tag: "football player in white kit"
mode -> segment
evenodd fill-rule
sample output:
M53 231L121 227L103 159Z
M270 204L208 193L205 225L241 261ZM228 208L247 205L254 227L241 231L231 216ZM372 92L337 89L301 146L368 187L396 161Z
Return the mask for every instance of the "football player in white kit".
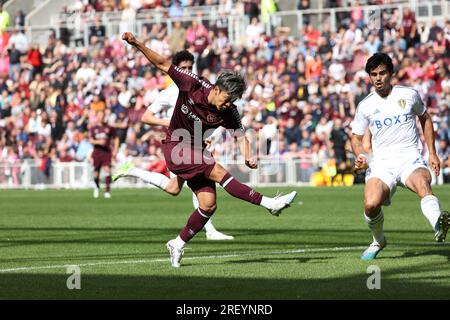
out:
M397 185L404 186L417 194L420 198L421 210L435 231L435 241L444 242L450 223L450 217L448 212L442 211L437 197L433 195L431 187L431 175L426 162L422 157L419 148L419 134L416 125L416 116L419 118L429 152L428 164L435 174L439 175L440 161L436 153L433 126L432 120L417 91L411 88L391 85L391 80L394 70L391 58L385 53L375 53L367 62L365 69L375 90L359 103L352 126L352 142L353 151L356 157L355 168L360 169L367 167L365 193L364 199L365 219L372 233L373 242L362 254L361 259L366 260L375 259L377 255L386 245L383 229L384 216L381 205L389 205ZM372 153L371 160L364 150L363 139L367 127L372 136Z
M173 83L168 87L161 91L157 100L150 105L142 116L141 121L147 124L166 127L168 128L179 93L178 87ZM171 174L171 179L168 179L164 176L160 175L138 168L133 167L132 162L127 162L120 166L113 176L113 182L122 177L129 176L135 177L140 179L147 183L154 185L172 195L177 195L180 193L185 181L182 179ZM193 55L186 49L175 54L172 60L173 64L184 70L192 71L194 60ZM218 231L214 226L210 218L204 227L206 234L207 240L231 240L235 238ZM193 206L197 209L199 205L195 195L193 192ZM212 133L214 137L216 132Z

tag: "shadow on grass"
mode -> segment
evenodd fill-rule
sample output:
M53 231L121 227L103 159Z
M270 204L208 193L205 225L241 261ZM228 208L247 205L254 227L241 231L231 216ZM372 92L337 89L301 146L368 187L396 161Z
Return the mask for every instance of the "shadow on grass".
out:
M0 227L0 231L19 231L42 232L46 231L53 232L66 232L64 231L73 232L147 232L168 233L176 231L180 231L183 226L181 224L179 228L157 228L147 227L149 228L123 227L120 228L116 227L113 228L109 227L102 228L96 227ZM224 229L223 231L239 233L247 235L267 235L284 233L288 234L292 233L299 234L299 232L320 234L325 233L334 233L338 234L345 233L345 234L352 233L363 233L367 235L369 231L366 227L356 228L325 228L321 229L305 228L278 228L274 227L269 229L241 228ZM387 229L388 232L409 234L407 233L415 234L431 234L430 230L391 229Z
M431 256L441 256L445 258L450 262L450 245L435 244L438 248L438 246L442 246L442 248L438 249L431 248L427 250L421 250L413 249L403 252L403 254L399 256L395 257L381 257L377 258L377 262L379 260L393 260L401 258L413 258ZM447 247L447 249L444 248Z
M403 267L382 272L381 290L368 290L366 284L368 275L363 271L359 274L337 278L329 277L322 279L301 279L301 269L297 279L260 279L245 277L216 277L180 276L176 274L176 270L168 269L167 275L161 276L101 275L81 275L81 290L67 290L66 283L68 275L64 274L31 274L26 273L0 274L0 299L121 299L200 300L234 299L242 300L332 299L449 299L450 283L445 281L444 277L429 275L420 276L422 272L428 272L437 266L422 266L409 269ZM408 274L409 271L419 278L397 278L398 274Z
M160 243L161 239L157 237L170 237L179 233L182 228L108 228L52 227L0 227L0 247L8 247L25 245L56 244L94 244L98 243L103 244L107 243L116 244L137 244ZM301 241L305 240L312 245L317 244L335 246L343 246L347 244L355 244L354 239L366 239L368 233L366 229L346 229L342 228L330 229L282 229L278 228L268 229L242 229L234 228L232 229L221 229L221 231L232 234L237 238L233 241L225 241L219 242L215 241L216 245L227 244L265 244L270 243L272 238L278 244L282 245L300 243L304 242L288 241L279 241L283 239L274 239L273 236L295 236ZM390 229L388 233L402 235L414 235L415 237L431 233L429 231L421 230L404 230ZM269 236L266 241L257 241L247 238L254 236ZM27 232L14 235L2 236L1 231L10 232ZM333 236L340 239L326 242L322 240ZM312 238L316 238L321 240L309 242ZM202 232L194 239L202 238ZM307 239L304 237L311 237Z

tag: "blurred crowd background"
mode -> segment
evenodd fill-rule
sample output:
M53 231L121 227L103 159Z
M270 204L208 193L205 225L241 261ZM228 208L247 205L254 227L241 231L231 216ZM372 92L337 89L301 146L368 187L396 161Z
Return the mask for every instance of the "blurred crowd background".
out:
M84 1L78 0L63 9L62 14L81 12L88 14L94 22L89 28L89 37L77 39L64 27L50 35L45 45L30 42L23 31L25 17L23 12L0 12L0 180L8 178L19 184L20 170L17 164L30 159L38 161L44 173L53 162L89 162L92 148L89 142L88 131L100 111L106 112L108 124L115 128L120 141L120 148L114 156L116 163L138 158L147 159L146 168L160 168L163 160L160 149L161 129L141 124L140 118L146 109L171 82L170 78L151 66L142 55L120 39L121 32L109 38L99 13L117 12L130 18L147 9L161 10L164 16L179 20L169 27L164 22L144 24L138 38L156 52L168 57L178 50L187 49L196 57L195 72L207 78L213 83L222 69L232 69L244 73L249 86L243 98L236 103L241 111L244 126L258 132L259 140L253 143L266 142L268 147L262 158L298 159L306 182L312 179L315 172L330 171L332 176L340 172L350 172L352 158L349 140L351 133L350 125L358 103L372 90L364 66L368 57L379 51L388 53L394 59L395 71L394 83L413 87L419 91L435 123L437 149L442 160L444 182L450 182L450 69L450 20L418 23L414 12L406 8L381 10L379 29L367 25L359 1L327 1L325 5L333 8L348 7L347 11L340 13L336 32L326 23L316 29L306 16L298 36L293 36L290 27L280 26L268 30L262 22L279 9L276 1L186 0L110 0ZM220 14L215 21L198 19L186 22L181 19L184 9L218 5ZM230 38L227 15L246 15L250 22L241 35L239 43L233 43ZM215 144L216 159L223 162L231 159L233 144L226 140ZM297 10L309 10L309 0L301 0L296 3ZM382 4L384 1L365 1L365 4Z

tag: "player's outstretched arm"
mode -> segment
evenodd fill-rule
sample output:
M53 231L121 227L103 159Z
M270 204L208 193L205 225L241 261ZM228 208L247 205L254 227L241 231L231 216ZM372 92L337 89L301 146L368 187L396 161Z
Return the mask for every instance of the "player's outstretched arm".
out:
M242 137L238 137L239 146L241 151L244 156L246 166L252 169L256 169L258 167L257 162L254 158L251 157L250 150L250 143L248 139L244 134Z
M170 120L168 119L161 119L155 116L153 112L149 110L146 110L142 116L141 118L141 122L142 122L149 125L156 126L161 126L168 127L170 124Z
M419 118L422 128L429 153L429 164L432 169L438 177L440 173L440 160L437 154L435 146L435 136L432 119L428 112L426 112L421 116Z
M353 134L351 139L351 143L353 151L356 157L355 162L355 169L362 169L367 166L367 155L365 152L364 145L363 141L364 137L363 135L359 135Z
M134 35L130 32L124 32L121 38L131 45L135 47L141 52L142 52L147 59L157 68L167 73L171 64L170 60L169 60L150 49L146 47L143 43L137 40Z

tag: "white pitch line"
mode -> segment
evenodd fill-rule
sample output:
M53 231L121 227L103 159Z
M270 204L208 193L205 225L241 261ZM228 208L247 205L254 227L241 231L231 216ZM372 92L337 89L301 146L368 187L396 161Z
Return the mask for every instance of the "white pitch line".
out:
M187 257L183 257L183 260L212 259L217 259L236 258L254 256L277 255L301 253L314 253L318 252L341 251L348 251L364 249L367 247L356 246L351 247L343 247L323 248L301 249L290 250L282 251L262 252L238 254L218 255L203 256ZM76 264L76 263L71 264L29 267L22 267L7 269L0 269L0 273L14 272L19 271L26 271L50 269L55 269L66 268L70 266L76 265L80 267L99 266L131 264L153 263L158 262L169 262L167 257L163 258L144 260L116 261L106 261L91 263Z

